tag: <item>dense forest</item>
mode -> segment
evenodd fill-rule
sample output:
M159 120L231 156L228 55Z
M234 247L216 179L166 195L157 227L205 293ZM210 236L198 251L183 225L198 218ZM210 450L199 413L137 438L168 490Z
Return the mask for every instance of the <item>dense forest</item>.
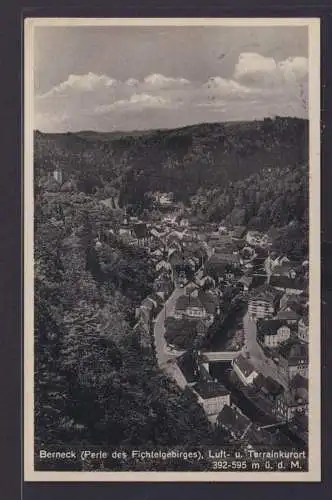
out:
M64 171L67 179L74 177L78 190L88 194L99 193L103 196L119 194L120 204L138 203L151 192L162 191L173 192L176 200L187 202L200 188L211 189L217 186L224 187L230 182L234 182L259 172L263 168L295 167L307 161L308 149L308 123L304 120L293 118L277 118L251 122L203 124L172 130L161 130L132 134L83 132L62 134L44 134L37 131L35 137L36 174L38 178L51 171L57 163Z
M169 445L184 443L194 446L208 441L211 431L203 411L190 393L183 393L162 374L155 365L153 352L144 350L132 328L135 308L151 290L154 273L144 250L127 247L115 238L96 248L95 239L98 230L107 222L110 227L115 216L114 212L87 195L70 193L48 193L42 190L36 195L35 210L35 423L37 448L44 444L91 445Z
M128 134L87 132L62 134L45 134L35 131L35 208L35 427L37 448L43 444L95 444L163 446L181 443L192 447L217 442L203 411L190 392L182 392L161 373L155 363L153 352L143 349L133 328L135 307L153 290L154 270L144 249L129 247L114 235L106 240L99 236L119 226L124 207L131 206L138 215L153 208L152 194L157 191L172 191L194 220L240 225L271 232L276 250L298 259L307 255L308 203L307 122L299 119L277 118L258 122L198 125L181 129ZM61 167L64 179L61 187L52 177L55 167ZM111 207L99 202L105 199L113 199Z

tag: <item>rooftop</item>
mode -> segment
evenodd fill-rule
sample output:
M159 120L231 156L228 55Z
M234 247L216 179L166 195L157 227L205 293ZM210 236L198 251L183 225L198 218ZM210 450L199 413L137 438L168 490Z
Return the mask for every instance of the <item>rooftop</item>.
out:
M204 399L214 398L217 397L226 396L230 394L228 390L221 384L217 382L205 380L200 380L194 387L195 391Z
M225 426L230 427L236 432L237 431L243 432L250 426L251 422L247 417L231 406L225 405L221 411L218 416L218 423Z
M287 343L279 348L279 353L283 358L287 359L289 365L297 364L300 362L308 362L308 345L297 341L293 341Z
M188 383L192 383L196 381L198 373L197 374L198 369L197 362L194 355L188 351L181 356L177 359L177 363Z
M280 299L280 293L272 287L268 285L265 284L260 287L255 289L252 293L250 298L252 299L250 300L259 300L276 301L279 297Z
M203 306L201 302L197 297L186 295L181 295L177 300L176 302L175 309L179 311L185 311L188 307L192 307L203 308Z
M274 287L286 289L300 290L304 290L305 286L303 280L297 279L293 279L286 276L278 276L272 275L270 278L270 285Z
M252 373L255 371L254 368L248 359L244 358L242 354L240 354L234 361L234 362L245 376L247 377Z
M238 227L234 227L232 233L232 237L237 238L242 238L246 232L246 230L247 230L245 226L236 226Z
M299 316L295 311L291 310L280 310L277 315L276 318L279 320L284 320L295 321L299 319Z
M231 254L223 252L218 252L214 254L209 258L208 265L213 264L239 264L240 262L240 258L238 254Z
M263 337L265 336L276 335L280 327L287 326L287 323L278 319L273 319L267 320L261 319L263 320L258 320L257 325L257 330L258 336L262 336Z

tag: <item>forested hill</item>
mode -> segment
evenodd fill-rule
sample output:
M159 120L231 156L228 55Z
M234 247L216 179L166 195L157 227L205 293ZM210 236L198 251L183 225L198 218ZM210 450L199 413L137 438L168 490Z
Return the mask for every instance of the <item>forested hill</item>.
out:
M134 203L146 193L158 191L172 191L177 199L186 203L200 189L209 189L213 187L224 187L230 181L237 181L259 172L263 167L295 166L306 163L308 154L308 122L300 118L278 118L260 121L201 124L178 129L128 133L108 133L84 132L61 134L46 134L36 131L35 136L35 171L37 180L44 177L58 165L62 168L66 179L72 178L76 181L78 190L89 194L96 191L108 195L116 192L120 197L120 203Z

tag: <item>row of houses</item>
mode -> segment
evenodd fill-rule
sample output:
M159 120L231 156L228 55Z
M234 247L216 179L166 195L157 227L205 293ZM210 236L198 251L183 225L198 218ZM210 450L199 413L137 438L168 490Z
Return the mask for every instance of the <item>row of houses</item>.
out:
M177 361L178 365L187 381L188 386L197 399L198 403L202 406L207 416L214 421L216 426L226 432L232 441L246 441L252 443L270 443L271 435L262 429L239 409L233 401L231 391L221 383L213 379L204 366L200 355L193 351L184 353ZM245 386L248 398L262 411L271 418L271 422L287 422L292 425L296 423L303 436L305 432L305 427L308 423L308 390L307 379L298 374L295 378L287 391L279 384L270 377L265 377L254 370L250 362L241 355L233 363L234 371ZM301 426L297 422L301 420Z
M302 366L304 357L307 356L302 352L297 350L298 346L294 349L288 349L288 354L284 353L283 359L285 364L285 369L289 370L290 380L289 386L285 388L280 384L270 377L265 377L255 369L252 363L244 355L240 354L232 363L234 372L243 386L242 389L254 404L266 413L281 421L290 422L299 414L308 415L308 366L306 361L306 367Z

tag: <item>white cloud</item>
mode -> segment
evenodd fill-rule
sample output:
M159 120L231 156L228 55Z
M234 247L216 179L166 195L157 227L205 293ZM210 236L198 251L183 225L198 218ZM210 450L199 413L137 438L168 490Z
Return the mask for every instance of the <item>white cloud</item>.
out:
M204 89L210 89L210 91L217 93L215 94L229 95L233 94L238 95L248 94L253 90L231 79L226 79L219 76L215 76L210 78L203 86Z
M146 93L140 94L134 94L128 99L115 101L114 103L97 106L95 109L95 113L99 114L103 114L115 109L120 108L125 108L128 110L132 109L136 109L139 107L143 108L150 107L155 108L162 107L168 104L169 102L168 100L160 96L156 96L150 95Z
M306 58L302 57L294 57L278 62L273 57L265 57L256 53L241 53L235 66L233 77L236 80L247 85L255 85L263 87L272 86L276 86L287 83L297 84L306 79L308 72L308 62Z
M278 66L280 71L282 72L284 77L287 82L300 82L307 78L308 72L308 59L304 57L296 57L292 58L289 58L285 60L280 62Z
M139 80L138 80L134 78L128 78L130 79L126 80L125 84L132 87L135 87L139 85Z
M102 89L103 88L109 88L114 87L118 84L117 80L111 78L103 74L100 75L90 72L88 74L82 75L78 75L70 74L67 80L54 87L49 91L37 97L43 98L55 96L59 94L65 94L69 91L77 91L90 92Z
M88 129L111 129L115 126L120 129L163 127L171 124L175 127L179 123L207 121L241 119L253 119L276 114L299 116L307 116L306 104L308 91L308 60L303 57L294 57L280 61L251 52L240 54L234 68L230 68L228 78L218 75L211 77L205 82L190 82L183 78L170 78L157 73L151 74L140 81L133 77L123 81L116 80L104 74L69 75L67 79L35 100L35 118L36 128L50 131Z
M175 78L167 77L163 75L155 73L156 74L152 74L148 75L144 80L144 84L145 83L154 87L161 88L179 85L186 85L190 84L189 80L182 78Z

